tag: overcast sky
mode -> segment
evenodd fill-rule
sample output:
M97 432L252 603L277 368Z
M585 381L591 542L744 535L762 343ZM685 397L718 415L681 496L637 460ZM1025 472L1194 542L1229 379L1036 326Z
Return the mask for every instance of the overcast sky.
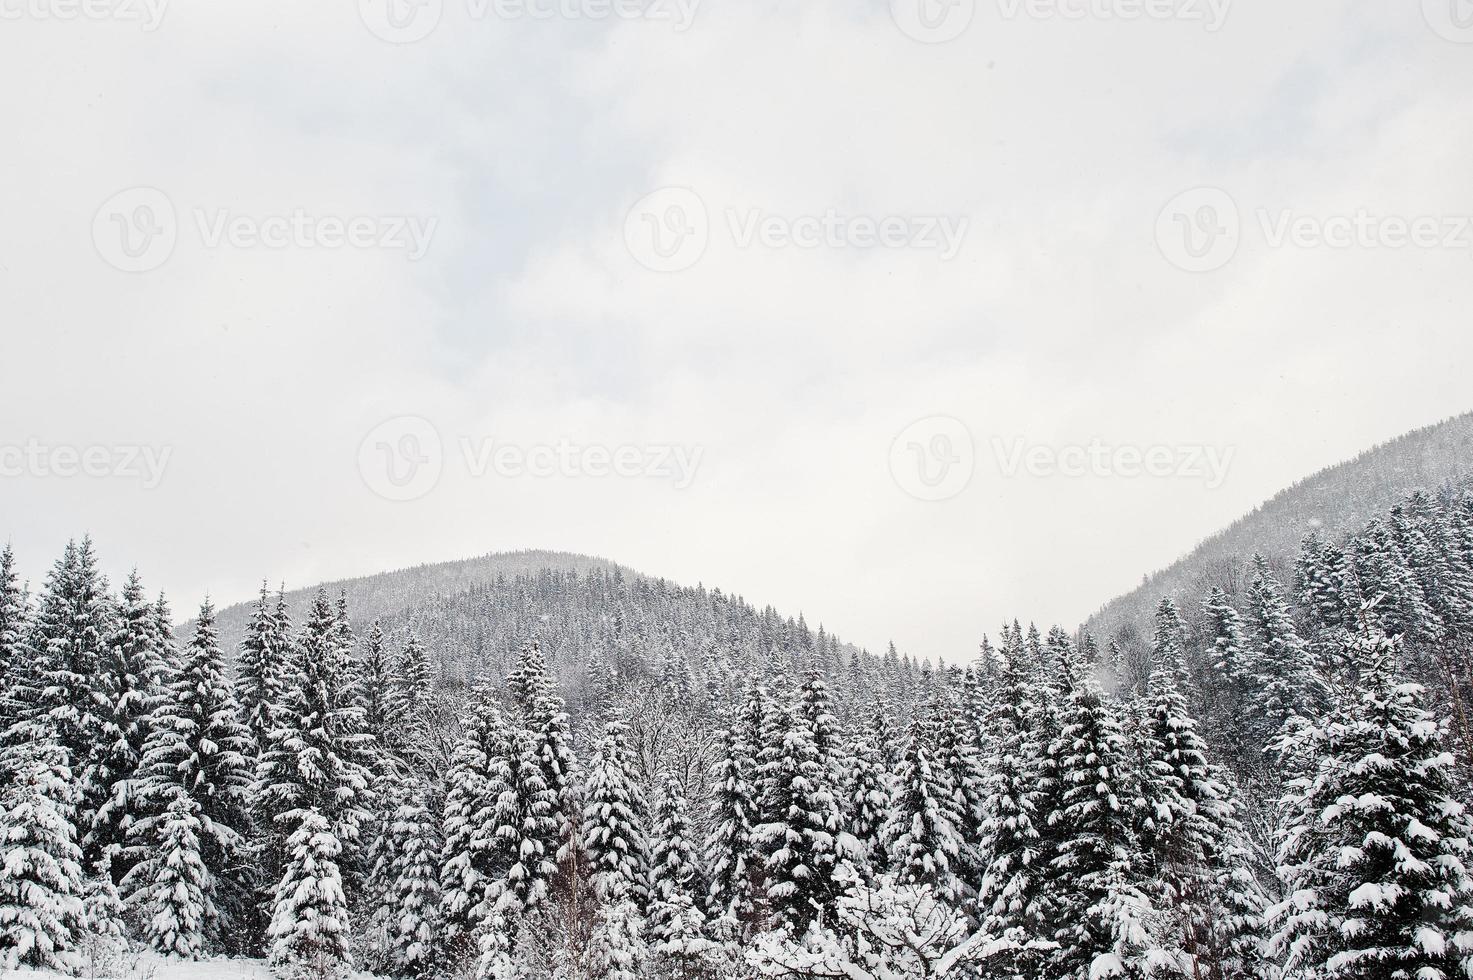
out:
M653 574L735 590L865 645L961 659L1005 616L1071 624L1294 480L1411 428L1469 409L1473 292L1473 12L1464 0L1299 3L1209 0L805 0L801 2L577 0L172 1L0 0L0 526L36 580L69 536L91 531L113 576L134 563L185 612L208 592L221 603L247 598L263 576L292 585L499 550L541 547L599 554Z

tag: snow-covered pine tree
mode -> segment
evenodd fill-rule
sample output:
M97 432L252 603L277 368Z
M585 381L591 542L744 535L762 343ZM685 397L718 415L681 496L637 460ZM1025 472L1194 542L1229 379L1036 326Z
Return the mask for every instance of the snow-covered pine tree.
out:
M451 962L462 961L473 952L473 936L488 912L491 883L504 874L503 853L487 822L501 792L511 779L507 758L510 734L489 686L481 685L473 690L470 704L460 721L461 732L446 779L446 797L442 824L444 841L440 857L441 917Z
M289 644L285 644L277 614L278 610L285 614L284 596L279 596L276 605L272 605L264 580L257 602L247 622L236 660L237 673L236 690L244 721L251 731L254 758L269 745L270 732L276 727L275 712L281 700L285 681L291 669L291 652Z
M29 644L35 658L40 711L47 716L54 737L66 754L66 764L77 790L77 827L90 827L108 791L101 770L101 759L109 743L107 727L108 702L100 671L107 640L114 630L112 604L89 537L79 545L71 541L47 577Z
M650 878L651 889L648 934L651 944L659 948L686 942L698 935L701 921L695 900L700 891L700 870L696 862L684 786L672 773L665 778L657 812L651 847Z
M1096 964L1122 963L1122 969L1150 952L1120 947L1119 912L1138 907L1139 873L1132 801L1134 788L1127 783L1132 764L1131 751L1115 713L1092 678L1082 677L1074 681L1055 755L1061 758L1062 809L1055 821L1061 835L1051 869L1051 882L1055 890L1055 950L1052 977L1089 977ZM1132 946L1139 936L1125 936Z
M547 744L541 735L514 725L505 744L504 770L493 769L493 775L505 775L500 786L494 780L489 788L493 803L484 818L483 831L491 836L492 864L502 872L491 880L486 901L497 914L515 920L541 908L548 899L553 879L558 872L558 794L546 781L543 749Z
M933 761L951 790L951 808L959 850L953 868L959 890L954 900L969 904L974 900L983 876L985 863L981 851L987 794L985 765L974 729L962 717L959 706L948 695L935 699L927 728L934 755Z
M861 872L870 877L884 872L889 867L885 836L885 822L893 804L890 780L872 731L866 731L855 739L848 759L843 786L844 815L848 831L856 843L855 864Z
M1278 734L1286 721L1292 717L1310 717L1325 700L1323 683L1308 647L1297 634L1289 607L1282 597L1282 591L1263 556L1254 556L1255 575L1247 591L1248 615L1253 652L1252 667L1255 677L1254 709L1250 715L1261 728L1252 734L1257 745L1266 743Z
M765 706L758 776L762 821L753 831L753 842L762 858L766 909L774 925L789 929L794 935L801 935L831 908L841 887L834 874L839 862L846 859L838 801L830 791L806 720L782 694L788 687L781 674L775 680L775 694Z
M144 856L182 841L186 812L175 798L183 794L194 805L187 818L195 824L187 830L206 879L200 885L211 899L200 927L209 941L222 940L228 949L241 936L237 928L248 916L251 886L241 875L249 833L248 796L252 783L250 731L242 721L219 645L213 606L207 601L202 607L178 673L153 707L136 790L148 812L129 829L129 842L135 856ZM123 881L123 893L134 905L158 885L148 864L136 867Z
M384 822L373 850L376 858L368 891L381 903L385 931L382 968L391 976L403 979L431 975L439 964L441 899L438 864L441 854L440 825L425 802L426 787L413 779L406 779L401 786L389 819Z
M396 683L394 713L398 718L408 720L420 718L433 693L434 687L434 671L426 651L418 635L411 632L402 651L398 657L393 671Z
M638 908L645 908L648 900L649 864L646 805L638 784L627 739L628 727L616 711L606 724L603 735L597 742L586 772L583 818L581 824L582 844L588 876L597 897L606 904L632 900Z
M1054 792L1042 793L1036 779L1042 770L1042 747L1038 744L1037 721L1047 707L1038 703L1030 665L1011 659L1003 665L999 691L990 723L994 741L989 759L980 852L985 865L977 899L982 933L1011 945L1011 951L999 954L996 965L1017 975L1032 975L1040 966L1034 946L1041 941L1050 941L1053 923L1046 917L1044 902L1051 856L1042 833L1049 814L1039 810L1040 801L1054 798ZM1012 646L1012 654L1017 657L1022 651Z
M508 678L508 687L521 713L522 727L532 739L534 755L542 771L542 780L551 795L551 824L540 842L549 859L560 869L570 856L573 830L578 812L576 761L571 749L571 726L555 682L550 674L538 643L534 641L522 648L517 670Z
M1355 653L1362 665L1362 685L1357 699L1340 703L1315 735L1323 751L1313 771L1291 782L1278 857L1286 899L1269 910L1274 929L1270 945L1283 959L1288 975L1333 978L1409 977L1418 980L1446 980L1473 975L1473 884L1468 870L1470 821L1452 774L1452 759L1443 746L1445 727L1434 721L1421 704L1422 689L1397 677L1397 642L1373 631L1357 639Z
M901 884L930 886L938 896L953 904L960 903L964 889L956 872L961 860L962 840L957 826L960 818L949 774L934 762L923 727L918 723L910 729L902 762L895 778L894 798L885 829L890 865Z
M33 657L27 644L30 612L28 596L19 582L13 550L8 543L0 553L0 735L30 710L31 704L38 695L32 680Z
M647 963L648 949L643 937L643 922L633 901L626 899L601 905L595 914L593 926L584 956L586 975L604 980L644 980L649 976Z
M721 754L712 776L712 789L708 824L710 828L705 855L711 879L705 906L719 933L735 939L755 923L757 900L753 879L760 863L752 841L754 826L759 817L756 785L756 761L753 748L739 719L733 719L731 727L720 732ZM755 694L748 694L749 711Z
M1169 924L1154 945L1186 976L1208 975L1229 980L1253 980L1264 975L1261 939L1265 898L1251 871L1246 838L1228 788L1207 758L1207 748L1187 711L1183 687L1185 673L1181 648L1168 644L1156 649L1156 666L1147 685L1144 725L1139 733L1142 780L1138 789L1140 866L1150 882L1143 889Z
M364 762L371 757L371 738L362 731L362 720L344 664L348 652L341 647L342 634L339 619L324 589L318 591L301 635L273 731L256 768L254 792L263 811L271 818L278 844L296 833L295 819L310 812L325 820L341 851L334 867L356 864L360 844L360 829L367 816L369 774ZM291 857L278 846L273 849L283 860Z
M386 649L381 623L375 619L363 644L363 651L359 661L357 693L364 731L372 737L381 750L392 746L401 734L402 720L398 711L397 689L399 685L396 668Z
M91 826L83 829L84 855L92 856L92 866L106 865L111 882L118 884L134 862L127 852L129 828L148 811L139 797L141 766L156 704L168 672L159 650L153 604L145 596L137 570L130 575L122 591L113 630L100 662L100 687L106 698L106 725L109 741L99 761L98 778L104 790Z
M1262 746L1253 746L1246 721L1253 689L1253 676L1249 646L1241 616L1222 589L1213 586L1203 601L1205 639L1213 645L1207 655L1212 673L1214 696L1208 721L1217 744L1225 746L1235 753L1242 765L1255 761Z
M143 924L143 939L154 949L169 956L196 960L207 952L211 934L216 933L219 914L215 903L217 874L206 866L203 851L205 828L199 803L178 786L168 789L169 801L163 813L150 819L149 846L124 882L128 903Z
M14 722L0 756L0 765L7 777L0 787L0 915L0 966L7 970L29 967L71 973L82 965L77 949L84 928L81 857L73 822L75 794L66 756L44 716Z
M354 963L350 949L351 927L339 864L343 847L333 831L333 822L314 808L302 811L292 819L293 830L287 842L289 859L278 887L269 932L272 965L289 980L331 980L344 976Z

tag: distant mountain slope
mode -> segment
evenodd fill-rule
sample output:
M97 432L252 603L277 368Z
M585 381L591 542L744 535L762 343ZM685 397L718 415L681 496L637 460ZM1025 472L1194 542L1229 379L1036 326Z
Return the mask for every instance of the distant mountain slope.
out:
M1296 483L1223 531L1206 540L1172 566L1151 575L1138 588L1109 602L1085 624L1097 637L1110 638L1133 628L1148 633L1149 617L1162 596L1200 597L1214 584L1235 595L1244 562L1256 552L1266 555L1282 575L1288 575L1304 535L1317 528L1332 538L1360 529L1367 520L1379 515L1415 488L1435 488L1473 474L1473 412L1409 433Z
M455 594L477 586L493 583L500 577L510 578L549 569L585 573L593 569L614 570L614 563L601 558L564 552L530 550L489 554L464 560L416 566L362 577L321 583L335 600L341 591L347 594L351 616L355 626L390 617L427 602L432 597ZM255 602L245 602L220 610L218 622L223 649L235 651ZM295 623L300 623L319 585L292 590L286 593ZM185 636L191 625L187 624L179 630ZM267 586L274 592L277 584L270 582Z

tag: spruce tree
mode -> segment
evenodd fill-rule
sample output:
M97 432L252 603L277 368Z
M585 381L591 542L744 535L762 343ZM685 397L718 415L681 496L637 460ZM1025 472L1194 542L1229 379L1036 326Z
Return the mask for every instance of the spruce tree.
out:
M850 754L843 786L844 811L847 827L857 846L855 861L861 871L872 877L885 871L889 867L885 835L885 823L893 803L890 781L883 767L883 758L870 731L858 736Z
M456 744L446 782L446 797L442 824L444 841L440 858L441 915L452 960L465 958L471 951L473 934L488 912L491 883L504 873L503 852L492 835L489 818L502 790L511 780L507 757L511 736L489 686L478 686L473 693L471 704L461 720L461 735Z
M47 578L29 645L36 659L39 710L46 716L57 743L66 752L66 765L77 788L77 819L79 827L90 827L108 792L101 764L108 744L108 699L100 677L107 639L113 632L113 611L105 579L100 572L90 538L84 538L80 545L70 542Z
M30 967L70 974L82 965L77 949L84 929L81 856L73 822L75 795L71 775L66 765L67 755L44 718L14 722L0 761L7 778L0 787L0 947L0 964L7 970Z
M159 649L153 604L145 598L141 581L136 571L130 575L122 591L114 627L101 662L100 686L106 698L108 744L100 757L98 773L104 792L91 826L84 829L84 852L94 855L94 863L106 864L112 882L120 882L133 863L126 850L130 827L146 813L141 796L141 769L152 719L164 683L168 680L167 668Z
M29 711L39 692L27 681L33 679L34 658L27 643L27 635L30 629L30 614L28 597L19 583L12 547L8 543L0 554L0 734Z
M295 820L287 845L289 859L277 888L269 932L272 965L289 978L336 978L344 976L354 963L350 948L351 926L339 863L344 849L333 831L334 822L313 808L302 811Z
M684 787L675 776L666 777L656 816L656 825L653 833L650 874L651 892L648 933L651 943L657 947L687 943L698 930L696 898L700 890L700 873L697 867Z
M634 770L634 762L627 743L627 725L617 714L607 722L603 735L596 744L588 768L581 833L588 875L598 898L606 903L628 900L643 908L648 899L649 862L646 807Z
M1088 976L1098 959L1108 963L1126 959L1119 947L1118 912L1139 906L1137 854L1130 779L1131 751L1114 712L1091 677L1075 680L1055 754L1061 758L1062 808L1057 820L1062 835L1051 867L1053 885L1058 889L1054 939L1060 945L1052 957L1058 976Z
M202 843L207 832L200 805L187 793L175 787L164 813L151 819L150 845L143 858L130 872L124 884L128 902L144 925L144 939L153 949L170 956L187 959L199 959L206 953L210 934L215 931L219 916L215 903L217 875L206 866Z
M928 885L947 902L960 902L963 890L957 871L961 861L962 842L958 828L960 818L950 778L946 772L935 764L921 727L917 724L911 728L902 762L895 779L895 795L885 831L889 853L889 862L901 884Z
M248 620L236 660L237 672L236 687L244 721L250 730L255 756L269 747L271 733L276 726L276 716L291 669L292 653L288 636L284 634L282 617L287 616L284 595L279 595L273 607L264 580L258 600Z
M1338 704L1314 739L1322 751L1313 771L1291 782L1279 854L1286 899L1270 911L1275 928L1271 943L1291 975L1356 978L1403 977L1434 980L1473 975L1473 884L1468 871L1470 822L1451 771L1451 759L1444 749L1445 727L1433 721L1421 704L1422 690L1396 677L1397 643L1373 632L1357 639L1355 653L1363 668L1359 697Z
M249 827L248 796L252 783L250 731L242 721L218 642L213 606L207 602L202 606L179 672L153 707L137 788L150 812L130 828L129 841L136 856L144 856L170 846L183 846L186 829L207 880L201 884L211 900L200 925L208 937L238 938L250 904L249 883L242 876ZM123 891L129 898L159 886L150 876L151 863L134 867L123 881ZM193 806L181 809L176 798L185 796Z
M425 787L410 779L396 795L396 803L373 848L376 857L369 891L382 903L385 946L382 966L391 976L409 978L431 975L439 963L441 893L439 878L441 847L439 824L424 801Z

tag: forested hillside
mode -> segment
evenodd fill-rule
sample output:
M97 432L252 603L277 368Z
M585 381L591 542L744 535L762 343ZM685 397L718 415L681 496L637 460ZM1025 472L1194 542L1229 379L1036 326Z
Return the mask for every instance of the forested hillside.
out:
M1253 555L1263 555L1281 575L1289 570L1302 538L1313 530L1332 538L1350 533L1406 495L1420 488L1435 489L1473 474L1473 412L1407 434L1311 476L1286 489L1227 528L1204 541L1171 566L1147 576L1140 587L1105 604L1085 625L1097 635L1108 636L1123 631L1146 631L1157 600L1163 595L1200 594L1215 586L1231 591L1242 584L1239 572Z
M0 567L0 967L142 978L148 955L178 962L224 956L264 960L281 978L338 978L355 969L396 978L603 980L770 978L1030 980L1212 980L1450 979L1473 976L1473 825L1466 810L1473 762L1473 486L1412 491L1342 534L1314 533L1278 565L1261 556L1222 566L1226 584L1157 597L1147 629L1102 636L1010 622L945 668L854 650L826 631L711 589L677 586L592 560L532 554L417 570L313 592L304 609L264 587L230 650L207 603L177 640L167 603L149 596L136 572L117 589L102 576L91 540L70 544L34 597L20 588L9 548Z

